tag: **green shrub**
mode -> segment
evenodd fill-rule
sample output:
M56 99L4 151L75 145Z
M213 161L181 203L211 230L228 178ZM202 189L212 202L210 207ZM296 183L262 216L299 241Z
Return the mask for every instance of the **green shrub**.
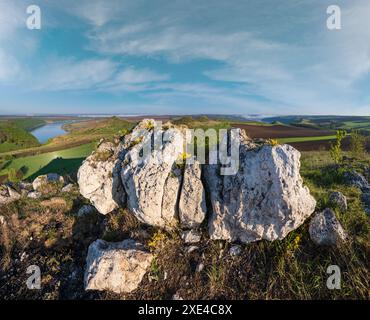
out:
M335 164L339 164L342 160L342 155L341 144L343 139L346 135L346 131L342 130L338 130L336 133L336 141L333 145L333 142L330 147L330 153L331 157Z
M355 130L351 132L350 148L350 152L353 158L360 158L364 156L365 150L366 137L360 134L358 130Z

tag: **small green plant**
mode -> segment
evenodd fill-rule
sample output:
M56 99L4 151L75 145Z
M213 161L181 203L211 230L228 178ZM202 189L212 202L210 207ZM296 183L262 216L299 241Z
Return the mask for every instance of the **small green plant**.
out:
M155 281L159 281L161 277L161 269L158 263L157 258L156 256L155 256L151 263L150 270L150 278Z
M96 152L94 156L94 160L100 162L104 162L108 160L113 156L113 152L109 150L104 150L106 151L100 151Z
M362 158L365 152L365 146L366 140L365 136L361 135L358 130L355 130L351 132L350 148L350 152L353 158Z
M277 139L269 139L268 138L267 143L272 146L276 146L280 144L279 143Z
M330 155L335 164L339 164L342 160L342 155L341 144L343 139L346 135L346 131L342 130L338 130L336 133L336 142L331 144L329 152L330 152Z
M185 152L184 152L180 154L176 162L177 169L178 168L182 170L186 167L185 166L187 159L191 157L191 154L189 154Z
M154 129L154 122L152 121L150 121L146 124L145 129L149 131L150 131Z
M13 182L14 183L19 181L18 175L16 170L14 168L10 168L8 172L8 180L9 182Z
M142 142L144 137L142 136L140 137L139 137L132 141L130 145L130 148L132 148L137 145L141 143Z

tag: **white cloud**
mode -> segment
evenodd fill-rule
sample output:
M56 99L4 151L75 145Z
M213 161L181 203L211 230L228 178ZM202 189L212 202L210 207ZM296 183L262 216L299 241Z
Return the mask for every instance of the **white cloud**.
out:
M93 88L110 79L116 70L116 64L107 59L92 59L80 61L69 59L54 59L53 61L49 61L43 69L38 74L34 74L30 80L33 84L31 88L35 90L80 90Z
M26 10L24 4L22 6L22 2L18 0L2 0L0 3L0 41L6 39L13 37L16 30L22 27L26 27L26 17L27 19Z
M132 67L124 68L117 63L107 59L93 59L81 60L71 59L55 58L45 63L47 64L40 70L38 74L34 74L29 77L28 82L32 83L30 90L60 91L65 90L73 91L80 90L94 90L110 92L119 91L142 91L147 90L149 86L169 79L169 74L162 74L146 69L136 69Z
M6 83L10 83L11 82L19 75L20 71L20 67L16 59L10 55L9 55L0 49L0 82Z
M138 84L143 83L162 81L168 80L170 78L169 75L165 74L161 74L145 69L138 70L133 68L126 68L128 69L122 71L118 73L115 79L115 82L120 83Z

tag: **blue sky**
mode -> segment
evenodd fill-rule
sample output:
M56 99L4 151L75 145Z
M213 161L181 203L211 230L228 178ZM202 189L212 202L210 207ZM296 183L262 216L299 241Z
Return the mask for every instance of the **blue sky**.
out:
M0 0L0 114L32 113L59 113L182 114L208 113L227 114L338 114L370 115L370 1L366 0L235 0L231 1L149 0L66 0L50 1ZM339 5L342 11L342 30L331 31L326 28L327 7L333 4ZM42 30L30 30L26 29L27 5L38 4L42 14Z

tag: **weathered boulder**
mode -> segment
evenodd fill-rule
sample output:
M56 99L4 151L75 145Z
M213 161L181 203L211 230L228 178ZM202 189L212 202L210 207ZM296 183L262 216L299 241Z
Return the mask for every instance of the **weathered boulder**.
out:
M61 176L55 173L50 173L48 174L39 176L34 180L32 184L35 191L42 191L44 186L45 187L48 184L58 184L62 186L63 186L64 182L64 178Z
M145 130L145 123L141 123L125 140L126 153L121 174L123 184L127 194L127 204L130 211L141 221L150 225L166 228L172 228L177 222L177 206L181 185L181 172L178 171L177 161L183 152L183 135L178 129L158 130ZM153 142L162 144L160 148L151 148Z
M27 196L28 198L33 199L37 199L43 196L42 195L40 192L34 191L32 191L28 193Z
M205 195L205 191L201 179L201 166L199 162L195 160L194 164L189 164L185 165L182 189L179 204L179 215L180 221L182 226L186 228L196 228L202 223L205 218L207 210L206 203Z
M213 212L209 220L209 232L211 239L220 239L230 241L240 241L246 243L262 239L271 241L284 238L288 233L297 228L313 213L316 203L315 199L310 195L308 188L302 185L302 179L299 173L300 165L300 152L288 145L271 146L271 145L256 146L246 138L242 132L233 139L240 139L239 170L235 175L219 176L220 167L216 165L205 166L205 178L212 205Z
M151 264L153 258L152 254L144 251L141 245L133 240L129 239L118 243L111 243L101 240L97 240L90 245L88 251L84 281L86 290L90 290L111 291L117 293L129 293L137 288Z
M338 243L347 239L347 235L340 223L337 219L334 212L328 208L323 211L316 214L310 222L309 231L311 239L315 244L320 245L337 245Z
M77 214L78 217L87 216L96 212L96 208L94 206L90 205L83 205L79 210Z
M61 191L67 193L71 192L73 190L74 186L74 185L70 183L63 187Z
M341 211L346 211L347 209L347 199L343 194L343 193L336 191L337 192L332 192L329 197L329 202L337 206L338 206Z
M354 170L347 172L344 173L344 178L347 184L353 186L357 187L363 191L364 192L370 191L370 185L369 183L364 176Z
M240 245L233 245L229 250L229 254L234 257L240 256L242 252L242 249Z
M102 142L98 147L96 152L95 152L84 161L78 172L78 182L81 195L90 200L90 201L101 214L107 214L120 207L125 205L126 195L120 177L120 149L115 147L112 143L106 142Z
M7 204L17 200L21 198L21 196L15 189L10 186L6 185L2 185L1 187L0 185L0 205Z
M181 236L182 240L186 243L196 243L200 242L201 238L201 234L197 231L193 229L189 230L187 230L183 232L182 232Z

